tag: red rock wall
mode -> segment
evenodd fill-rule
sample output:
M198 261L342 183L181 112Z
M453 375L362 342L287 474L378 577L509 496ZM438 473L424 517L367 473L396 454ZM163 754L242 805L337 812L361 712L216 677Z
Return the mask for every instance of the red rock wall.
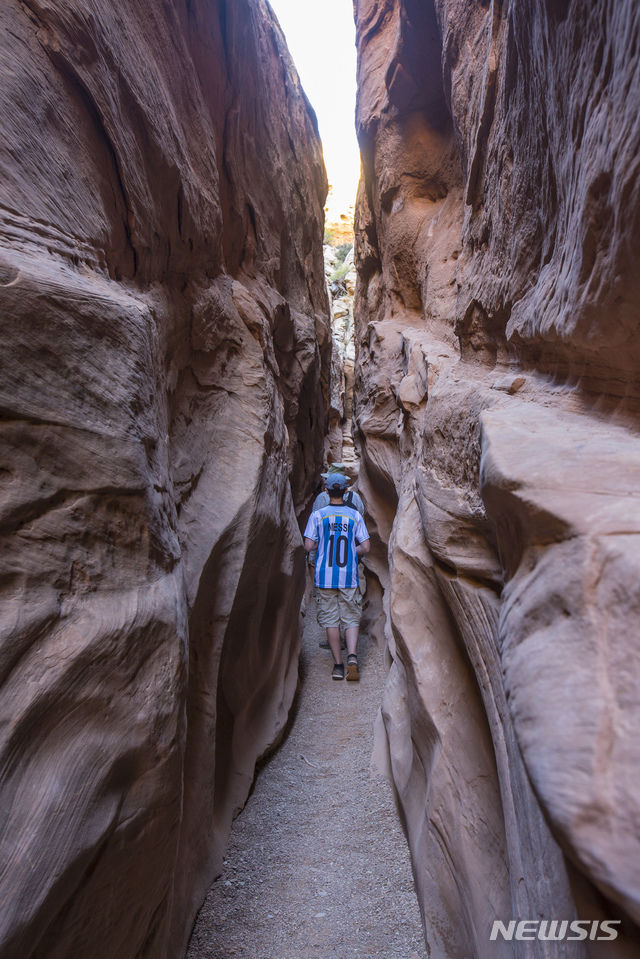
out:
M640 889L637 786L640 763L637 735L640 675L636 650L640 548L638 409L638 303L640 223L640 9L635 2L467 2L463 0L355 0L359 55L358 127L365 171L357 209L356 418L363 465L360 482L370 507L374 546L371 565L383 586L386 636L393 661L383 709L394 778L406 822L431 956L630 956L637 951ZM623 918L625 931L617 943L489 942L492 920L575 918Z
M2 490L1 765L0 953L5 957L150 957L182 956L194 914L216 869L232 817L248 794L255 762L283 728L297 681L298 612L305 576L297 518L310 494L320 465L328 404L330 335L322 256L322 214L326 185L315 121L265 0L138 0L8 0L2 8L0 301L2 305L1 392Z

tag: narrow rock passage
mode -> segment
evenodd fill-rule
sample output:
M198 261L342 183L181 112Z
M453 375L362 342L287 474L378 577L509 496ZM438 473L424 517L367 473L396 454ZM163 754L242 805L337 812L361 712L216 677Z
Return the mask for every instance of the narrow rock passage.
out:
M322 633L316 622L316 607L312 600L307 610L302 651L303 684L296 718L287 741L261 770L252 795L233 828L222 874L213 885L194 926L187 959L424 959L425 948L406 842L396 813L391 787L382 774L372 766L373 728L385 675L383 651L363 637L360 642L361 683L331 681L331 654L318 646Z

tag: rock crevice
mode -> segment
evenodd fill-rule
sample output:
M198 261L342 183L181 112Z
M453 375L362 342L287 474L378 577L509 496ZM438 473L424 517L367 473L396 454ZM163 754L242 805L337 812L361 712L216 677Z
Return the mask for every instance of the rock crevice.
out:
M535 0L519 5L359 0L355 5L359 53L358 127L364 170L356 214L356 437L361 455L360 481L371 515L372 567L383 588L384 629L393 662L383 710L395 782L406 823L431 956L587 956L625 953L624 939L637 943L639 884L632 817L638 813L632 785L638 769L634 738L638 680L632 650L637 610L637 529L635 503L637 383L636 271L628 257L638 236L638 66L630 53L640 28L634 3L553 6ZM623 918L618 943L490 942L492 920L554 918Z
M2 504L1 775L2 835L0 950L5 957L154 957L183 955L192 919L219 864L231 820L250 789L255 762L283 729L297 682L298 614L305 579L298 518L311 496L322 458L329 400L330 328L322 258L322 209L327 188L315 118L301 89L279 27L264 1L140 3L27 1L3 6L0 181L3 342L1 381Z

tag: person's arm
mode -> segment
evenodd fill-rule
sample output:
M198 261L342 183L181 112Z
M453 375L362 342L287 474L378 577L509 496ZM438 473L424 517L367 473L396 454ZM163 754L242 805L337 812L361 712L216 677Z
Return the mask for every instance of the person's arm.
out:
M318 533L317 516L315 510L310 516L303 534L305 551L308 553L317 547L319 537Z
M363 556L368 554L370 550L370 539L367 539L360 543L356 547L356 552L358 556Z
M363 556L368 554L370 550L370 537L362 516L360 516L356 528L356 540L358 544L356 547L356 552L358 556Z

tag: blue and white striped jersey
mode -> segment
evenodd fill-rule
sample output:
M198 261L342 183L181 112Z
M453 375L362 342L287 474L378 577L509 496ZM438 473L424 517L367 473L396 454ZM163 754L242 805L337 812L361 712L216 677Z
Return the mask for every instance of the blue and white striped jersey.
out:
M358 574L358 557L356 551L356 545L370 538L362 517L355 509L342 505L328 505L312 513L304 533L305 537L317 542L318 546L317 550L314 583L319 588L351 588L359 585Z

